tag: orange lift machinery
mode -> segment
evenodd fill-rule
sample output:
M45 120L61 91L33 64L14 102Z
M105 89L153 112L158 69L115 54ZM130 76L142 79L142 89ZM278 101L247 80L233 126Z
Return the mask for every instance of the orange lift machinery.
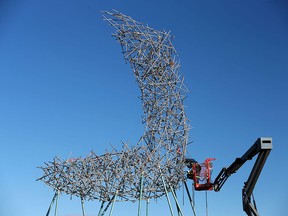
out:
M228 178L238 170L246 161L251 160L254 156L258 155L248 179L244 184L242 191L243 211L245 211L248 216L260 216L257 210L256 203L252 194L255 186L269 154L272 149L272 138L268 137L260 137L255 142L242 157L236 159L228 168L224 167L220 172L216 178L214 182L212 182L211 177L213 166L212 162L216 158L209 158L204 161L204 163L200 164L195 160L188 157L185 162L189 170L187 173L187 178L194 181L194 188L196 191L211 190L218 192L222 187ZM252 203L251 198L253 198L253 202Z

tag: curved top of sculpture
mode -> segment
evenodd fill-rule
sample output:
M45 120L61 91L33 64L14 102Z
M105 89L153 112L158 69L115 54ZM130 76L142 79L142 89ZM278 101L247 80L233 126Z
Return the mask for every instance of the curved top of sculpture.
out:
M180 67L176 52L172 44L172 37L169 32L155 30L136 21L130 17L116 11L111 12L104 12L104 20L108 21L116 30L115 37L121 45L125 61L129 62L140 89L143 112L142 120L145 125L144 133L139 142L130 148L127 144L122 144L122 149L106 153L100 156L95 155L92 151L86 158L63 160L56 158L51 162L45 163L46 167L40 167L44 172L43 176L39 179L54 189L64 193L81 197L88 200L97 199L104 201L111 200L116 194L118 200L139 200L140 187L143 194L142 199L156 198L165 194L164 181L169 190L177 188L184 177L183 169L189 129L183 103L184 97L187 90L183 83L183 78L180 73Z

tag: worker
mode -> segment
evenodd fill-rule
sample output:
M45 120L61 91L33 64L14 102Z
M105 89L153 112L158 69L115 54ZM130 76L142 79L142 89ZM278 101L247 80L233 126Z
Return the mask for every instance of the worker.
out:
M187 167L190 169L187 174L187 178L192 179L196 179L196 183L198 183L200 179L201 166L195 159L191 158L186 158L185 162ZM193 177L195 176L196 178Z

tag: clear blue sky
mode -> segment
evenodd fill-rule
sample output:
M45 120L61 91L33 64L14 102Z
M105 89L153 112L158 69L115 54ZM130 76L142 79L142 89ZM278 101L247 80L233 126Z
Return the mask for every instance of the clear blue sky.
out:
M122 140L133 144L143 133L141 122L141 104L138 98L139 92L130 68L124 62L119 44L109 35L115 30L102 20L100 11L116 9L156 29L170 30L175 37L174 45L179 54L186 85L190 91L185 102L191 126L190 139L194 143L189 146L189 153L200 162L207 157L216 157L214 174L243 154L259 136L272 136L274 147L255 188L255 195L261 216L282 215L287 213L288 188L286 182L288 175L286 166L288 149L287 141L288 127L288 3L283 0L210 0L197 1L193 0L122 0L72 0L68 1L50 0L0 0L0 7L0 207L0 215L19 216L36 216L45 215L54 192L42 183L34 181L43 174L37 167L57 155L63 158L70 156L86 156L92 149L98 154L103 153L105 148L110 149L110 145L120 146ZM209 216L242 216L241 189L250 172L253 162L246 164L234 175L230 178L219 193L209 192ZM79 199L73 198L71 202L68 196L63 196L60 200L59 212L61 216L80 216L81 210ZM116 203L115 208L115 215L136 215L137 204ZM151 215L165 215L159 212L168 212L168 207L164 199L151 205ZM205 215L204 192L195 194L198 215ZM88 216L95 216L100 203L90 201L87 205ZM186 198L183 208L192 215Z

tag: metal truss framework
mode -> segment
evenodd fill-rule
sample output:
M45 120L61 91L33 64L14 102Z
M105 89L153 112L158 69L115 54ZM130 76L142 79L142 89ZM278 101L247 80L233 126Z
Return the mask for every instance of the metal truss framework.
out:
M116 11L110 12L104 11L104 19L117 30L114 36L121 45L125 61L129 62L141 92L141 97L143 112L144 133L139 142L132 147L124 144L120 150L115 149L110 152L106 151L103 155L98 156L92 152L85 158L80 158L64 160L56 157L50 162L45 163L45 166L40 167L44 173L39 179L56 191L81 198L81 200L92 200L97 199L104 202L114 199L128 201L156 198L163 196L167 192L178 188L180 184L184 179L184 162L189 129L183 103L185 94L188 90L183 83L183 78L180 73L180 67L176 52L172 44L172 37L169 32L155 30L136 21L130 17Z

